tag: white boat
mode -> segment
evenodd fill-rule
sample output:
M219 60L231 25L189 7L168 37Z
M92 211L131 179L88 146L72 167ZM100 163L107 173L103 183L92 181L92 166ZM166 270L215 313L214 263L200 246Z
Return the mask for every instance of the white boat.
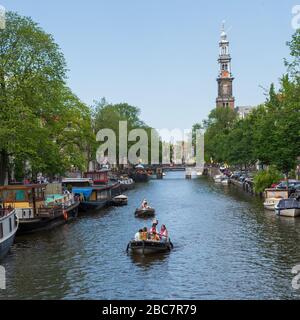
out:
M216 175L214 179L215 183L226 185L229 185L230 181L228 177L224 175Z
M0 260L1 260L6 256L10 249L10 248L14 242L15 236L19 225L15 210L1 209L0 210Z
M269 198L265 200L264 204L264 208L269 211L273 211L275 210L275 206L279 204L279 202L283 199L275 198Z
M124 195L119 195L121 196L117 196L113 198L112 203L113 205L118 206L124 206L128 204L128 197Z
M300 202L295 199L290 199L292 198L288 199L284 199L280 200L278 204L275 207L275 213L280 216L289 217L296 217L300 216Z
M218 175L214 177L215 184L216 183L222 183L222 177L224 176L220 175Z
M223 177L221 181L222 184L225 185L229 185L230 183L230 181L228 177Z

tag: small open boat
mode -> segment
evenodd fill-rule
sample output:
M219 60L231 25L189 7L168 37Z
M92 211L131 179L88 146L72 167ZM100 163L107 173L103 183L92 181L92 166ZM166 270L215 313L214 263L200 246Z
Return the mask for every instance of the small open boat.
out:
M140 218L149 217L153 217L155 214L155 209L151 208L145 208L147 209L138 208L140 209L136 209L135 214L136 217L142 217Z
M127 251L128 253L130 249L133 254L139 254L143 255L160 253L169 252L173 249L173 245L171 241L170 240L165 242L153 241L132 241L128 244Z
M112 205L117 206L126 206L128 203L128 197L124 195L119 195L121 196L117 196L112 199Z

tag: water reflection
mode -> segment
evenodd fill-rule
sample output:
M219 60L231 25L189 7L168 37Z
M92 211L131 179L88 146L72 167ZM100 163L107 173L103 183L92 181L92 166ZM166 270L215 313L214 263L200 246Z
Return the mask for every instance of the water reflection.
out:
M300 262L300 219L288 219L264 210L261 199L245 194L233 186L219 186L204 178L193 180L184 180L184 173L168 173L164 180L152 180L147 184L137 185L136 189L129 192L129 203L127 207L111 208L82 216L75 222L52 231L18 238L9 255L2 263L7 271L7 291L0 291L0 299L138 299L142 297L146 299L300 299L300 294L291 287L292 278L291 269ZM156 216L161 224L166 224L175 247L171 253L155 256L135 256L126 254L126 247L137 231L146 226L150 229L152 219L137 219L134 214L136 209L145 197L156 210ZM156 290L159 282L160 290Z

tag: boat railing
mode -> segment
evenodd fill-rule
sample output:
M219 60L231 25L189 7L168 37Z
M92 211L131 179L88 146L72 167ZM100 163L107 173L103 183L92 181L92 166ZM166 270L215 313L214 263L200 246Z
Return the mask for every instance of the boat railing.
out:
M1 208L0 211L0 218L2 218L10 214L14 209L12 208Z
M59 207L54 207L50 208L42 207L38 209L37 213L37 217L49 217L58 215L62 213L62 208L61 206Z

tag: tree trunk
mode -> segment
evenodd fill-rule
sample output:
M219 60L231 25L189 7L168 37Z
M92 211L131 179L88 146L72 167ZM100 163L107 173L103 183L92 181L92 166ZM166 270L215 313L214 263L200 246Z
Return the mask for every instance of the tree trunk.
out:
M9 160L7 152L5 150L1 150L0 153L0 185L7 185L8 183L8 168Z

